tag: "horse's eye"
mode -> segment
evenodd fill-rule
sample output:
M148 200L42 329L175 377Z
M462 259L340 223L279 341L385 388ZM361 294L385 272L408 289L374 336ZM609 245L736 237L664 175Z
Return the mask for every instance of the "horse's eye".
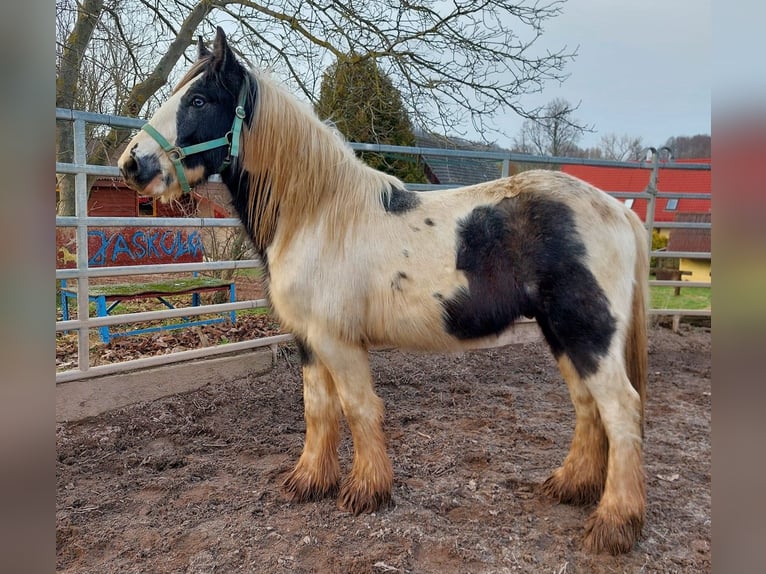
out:
M200 108L204 106L205 102L203 98L199 96L194 96L191 101L191 105L196 108Z

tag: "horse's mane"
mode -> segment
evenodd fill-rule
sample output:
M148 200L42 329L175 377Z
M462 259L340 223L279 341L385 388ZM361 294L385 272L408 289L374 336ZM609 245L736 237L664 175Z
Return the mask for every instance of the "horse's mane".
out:
M389 193L392 185L402 185L396 178L370 168L355 156L354 152L336 129L319 119L310 105L300 101L264 73L253 72L253 80L257 87L256 105L250 130L244 131L242 158L243 168L250 174L248 204L250 221L258 222L257 229L252 230L257 245L269 245L276 230L277 216L284 225L285 233L298 228L301 222L319 218L326 227L328 238L342 239L343 230L349 229L381 202L381 194Z

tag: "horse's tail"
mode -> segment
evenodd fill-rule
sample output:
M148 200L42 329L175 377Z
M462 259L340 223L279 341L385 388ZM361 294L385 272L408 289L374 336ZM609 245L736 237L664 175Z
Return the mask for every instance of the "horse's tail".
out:
M639 395L641 402L640 410L642 434L643 429L648 369L647 303L649 299L648 287L649 265L649 256L646 235L646 230L638 217L630 212L629 217L635 238L636 248L636 259L634 273L634 284L631 315L626 337L625 356L627 375L632 385Z

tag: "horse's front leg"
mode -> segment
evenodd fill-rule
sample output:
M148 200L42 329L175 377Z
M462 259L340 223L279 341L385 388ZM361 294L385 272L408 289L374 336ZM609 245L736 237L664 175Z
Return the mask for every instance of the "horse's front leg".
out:
M296 501L315 500L336 494L340 476L338 456L340 404L330 373L305 344L299 343L303 367L303 389L306 432L303 452L296 466L283 482L283 489L288 499Z
M341 485L338 500L338 508L356 514L375 511L390 502L393 482L393 468L386 451L386 443L382 427L384 412L383 401L374 393L367 349L335 340L326 335L313 339L313 351L331 373L340 402L352 435L354 451L352 470Z

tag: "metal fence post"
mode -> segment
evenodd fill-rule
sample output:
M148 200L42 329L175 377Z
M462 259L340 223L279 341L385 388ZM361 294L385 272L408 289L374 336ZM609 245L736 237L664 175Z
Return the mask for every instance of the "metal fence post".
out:
M652 242L655 218L656 198L658 192L657 185L659 167L659 163L661 152L666 151L672 160L672 153L669 147L662 147L658 149L650 146L646 151L652 152L652 169L649 180L645 191L649 196L645 221L648 237L648 248L651 255L652 249Z

